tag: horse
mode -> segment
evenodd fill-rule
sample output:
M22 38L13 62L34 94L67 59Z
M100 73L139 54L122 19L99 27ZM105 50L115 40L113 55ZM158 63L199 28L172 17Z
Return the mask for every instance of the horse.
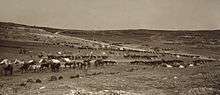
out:
M79 61L75 62L75 66L79 68L80 69L88 69L86 68L90 66L87 65L91 65L88 61L84 60L85 61Z
M65 62L64 66L65 64L65 68L68 66L71 68L73 64L73 68L76 66L75 61L73 61L68 58L63 58L63 59Z
M40 67L39 69L41 70L46 69L50 67L50 63L44 58L39 61Z
M75 62L75 67L78 67L80 70L82 63L83 62L78 61Z
M87 59L89 60L84 60L83 63L85 64L86 68L92 67L91 66L91 62L90 61L92 60Z
M52 72L59 72L60 67L61 65L60 61L56 59L53 59L49 62L51 62L50 66L51 64L51 68Z
M0 64L2 67L3 71L2 72L5 76L10 75L14 74L13 73L13 64L11 62L10 63L8 59L4 59Z
M24 70L26 72L32 67L30 66L36 65L36 61L35 60L31 60L27 62L23 62L25 63L21 65L23 66L20 67L21 72L24 73Z
M100 59L96 60L94 63L95 67L102 66L103 65L103 61Z

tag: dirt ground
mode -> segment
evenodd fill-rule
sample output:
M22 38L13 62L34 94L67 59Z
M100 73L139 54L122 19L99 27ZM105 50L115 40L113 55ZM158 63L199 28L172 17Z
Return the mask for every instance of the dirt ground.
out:
M87 72L79 70L72 70L62 71L58 73L47 72L41 73L16 74L12 76L5 77L1 77L1 93L3 94L34 95L64 95L62 94L74 95L77 93L84 95L85 94L103 95L107 93L111 93L119 94L120 93L126 95L180 95L178 94L187 95L215 95L219 94L219 78L220 66L214 63L207 69L207 66L203 66L192 68L183 69L165 68L155 68L147 66L132 66L125 64L121 64L113 66L98 68L89 69ZM23 83L28 79L41 79L43 83L26 83L25 86L21 85ZM65 79L54 81L49 81L51 75L56 76L63 76ZM71 79L70 76L79 74L81 77ZM95 73L98 75L91 75Z
M143 65L131 65L125 61L130 59L121 59L113 57L112 59L120 60L118 64L109 66L99 67L90 67L87 71L83 70L69 69L67 68L57 73L54 73L49 70L38 73L31 72L23 74L19 72L16 73L12 76L0 76L1 84L1 91L0 89L1 94L16 95L62 95L64 94L69 95L73 95L77 94L82 95L92 94L97 95L103 95L105 94L110 95L114 94L119 95L177 95L198 95L196 94L210 95L219 94L220 86L220 66L219 61L203 64L199 66L184 68L176 68L158 67ZM79 52L79 50L71 48L65 47L55 47L53 46L43 47L39 45L38 47L34 46L28 46L25 44L16 42L16 44L12 44L13 42L8 42L4 41L9 47L1 47L1 58L10 58L12 59L17 58L26 60L37 57L33 55L25 54L18 54L19 49L13 47L22 46L31 51L35 54L40 53L41 49L46 51L49 53L56 53L56 51L63 50L75 52ZM48 81L52 75L58 77L62 75L63 79L55 81ZM42 83L26 82L29 78L34 80L38 79L42 80ZM97 54L105 51L94 50L92 51ZM85 50L80 50L80 52L89 52L91 51ZM79 77L73 78L69 77L79 75ZM122 54L128 52L122 51Z

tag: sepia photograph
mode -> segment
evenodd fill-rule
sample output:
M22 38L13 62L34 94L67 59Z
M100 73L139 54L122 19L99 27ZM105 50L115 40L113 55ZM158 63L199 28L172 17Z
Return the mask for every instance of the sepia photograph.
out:
M0 95L220 95L220 0L0 0Z

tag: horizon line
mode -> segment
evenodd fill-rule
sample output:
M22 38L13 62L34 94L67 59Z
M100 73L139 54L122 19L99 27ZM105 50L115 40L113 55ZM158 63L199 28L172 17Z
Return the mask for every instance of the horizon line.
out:
M21 23L15 22L5 21L7 22L1 21L0 22L1 23L7 23L20 25L32 27L41 28L46 28L57 29L68 30L72 30L87 31L116 31L131 30L141 30L156 31L220 31L220 29L156 29L142 28L132 28L118 29L76 29L66 28L62 28L50 26L33 25Z

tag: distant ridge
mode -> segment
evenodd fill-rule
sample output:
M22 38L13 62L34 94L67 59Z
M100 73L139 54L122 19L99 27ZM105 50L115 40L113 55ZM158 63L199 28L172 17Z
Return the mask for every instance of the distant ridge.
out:
M192 32L209 32L216 31L220 31L220 29L206 30L161 30L145 29L123 29L107 30L88 30L72 29L66 29L56 28L50 27L46 27L31 25L22 24L18 23L8 22L0 22L0 26L4 26L11 27L9 26L18 27L23 27L32 28L36 28L40 29L49 30L50 32L63 31L153 31L157 32L155 31L160 32L182 32L180 31L185 32L189 32L187 31Z

